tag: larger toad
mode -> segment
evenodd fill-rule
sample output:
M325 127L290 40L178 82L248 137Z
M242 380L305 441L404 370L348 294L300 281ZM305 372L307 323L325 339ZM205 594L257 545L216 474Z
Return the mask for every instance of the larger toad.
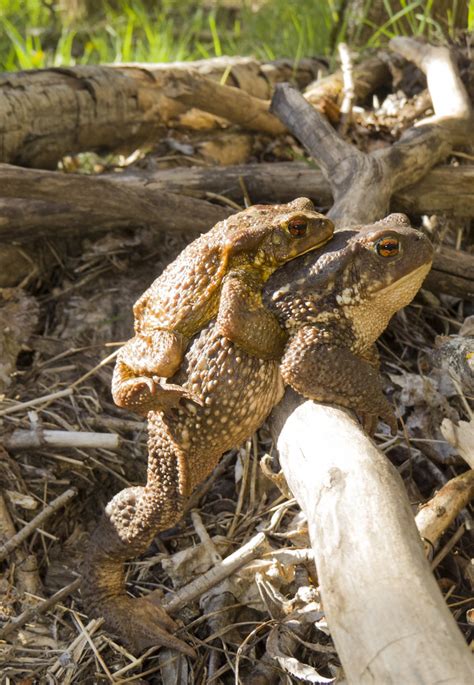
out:
M149 460L146 486L128 487L112 499L89 545L86 558L83 588L84 597L93 612L105 616L107 625L136 651L155 645L168 645L191 655L194 651L174 634L177 625L163 612L153 594L136 599L126 594L124 582L124 561L145 552L155 536L176 523L192 490L212 471L223 452L254 432L282 396L284 379L306 396L351 407L370 419L381 415L392 423L393 414L381 391L373 344L393 314L412 299L430 267L432 256L431 244L423 235L409 226L406 218L395 215L371 226L341 232L323 249L299 259L271 278L265 287L264 298L291 336L283 358L281 375L277 360L259 358L244 351L221 334L213 321L194 341L175 380L201 399L201 407L187 401L172 414L149 412Z
M248 352L267 359L280 357L287 339L275 316L266 311L261 302L261 290L268 277L282 264L327 242L332 235L334 227L331 221L314 210L312 202L304 197L287 204L277 205L255 205L226 219L191 243L134 304L135 336L120 350L113 376L112 393L117 404L143 414L152 409L163 409L176 405L184 397L192 397L189 392L176 385L167 385L160 382L160 378L168 378L177 372L191 337L216 316L219 332Z
M386 327L393 314L410 302L420 287L431 266L433 250L430 242L422 233L413 229L404 214L393 214L373 225L337 232L333 240L313 259L301 258L289 269L284 267L270 279L265 289L264 301L291 337L280 366L284 382L309 399L341 405L355 410L371 433L379 415L396 431L396 420L391 406L383 394L378 368L378 354L374 343Z

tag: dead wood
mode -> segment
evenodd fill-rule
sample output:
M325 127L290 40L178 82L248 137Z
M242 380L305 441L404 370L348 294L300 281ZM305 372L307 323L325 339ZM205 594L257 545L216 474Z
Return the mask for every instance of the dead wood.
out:
M250 561L260 555L267 542L266 534L263 532L258 533L244 545L231 554L215 564L211 569L177 591L173 593L172 597L163 603L163 607L170 613L175 613L181 608L203 594L229 576Z
M363 61L354 67L353 72L354 100L359 102L363 100L378 88L390 81L391 77L388 61L376 56ZM342 70L338 70L327 76L319 79L308 86L304 93L306 99L314 105L318 105L323 98L329 98L340 104L342 101L343 79Z
M75 592L80 586L82 579L78 578L71 583L37 605L26 610L12 621L6 624L0 631L0 639L6 639L9 635L22 627L27 623L55 607L59 603Z
M203 79L220 79L225 75L229 84L257 95L248 102L270 97L273 83L290 78L289 64L284 61L262 65L250 58L220 58L200 62L163 65L79 66L4 74L0 78L0 161L41 168L55 168L57 163L63 156L83 151L115 151L130 152L141 146L156 142L166 131L166 124L182 114L190 107L170 98L166 92L167 83L172 87L189 73L204 74ZM305 84L316 75L318 60L305 60L295 74L300 84ZM278 120L274 120L275 127L283 128Z
M303 402L289 392L274 415L273 425L284 473L292 491L306 514L328 623L349 683L397 682L430 683L445 680L468 684L472 679L471 656L435 582L424 556L405 490L400 478L354 420L341 410L311 402ZM324 119L299 94L285 86L278 88L271 108L318 161L332 188L335 202L329 213L338 226L370 223L386 214L395 191L415 182L449 153L463 130L465 141L472 135L470 110L466 111L462 85L447 50L420 46L415 40L398 38L391 46L398 50L416 52L419 46L422 67L427 74L429 85L441 62L446 77L444 100L434 98L437 125L425 124L410 130L391 148L366 155L341 140ZM451 109L451 102L459 102L459 111Z
M470 653L444 601L426 560L403 483L397 471L361 430L355 420L342 410L309 402L301 403L294 393L289 394L273 414L281 465L291 490L307 517L325 612L330 630L349 683L377 683L400 682L429 684L445 680L468 685L472 676L472 665Z
M474 255L447 247L443 247L440 251L435 254L434 265L423 286L437 293L446 293L469 300L474 297Z
M100 449L117 450L120 445L120 439L117 433L100 433L81 431L72 431L42 430L40 426L31 430L17 429L9 436L4 441L4 447L11 452L22 450L39 449L49 446L59 448Z
M37 245L31 251L27 244L43 236L84 235L89 232L142 227L168 231L183 231L189 234L202 233L234 211L205 201L219 195L224 195L236 201L242 202L242 178L253 202L285 202L300 196L309 196L320 206L332 204L330 187L322 172L302 163L273 163L220 168L210 167L191 167L149 172L129 172L91 176L25 169L8 165L0 165L0 205L3 220L0 226L0 265L5 264L5 269L0 269L0 287L15 286L26 276L32 273L34 263L40 269L54 264L49 251L39 262ZM404 201L397 194L391 204L399 211L408 211L419 214L425 212L436 189L447 210L454 207L460 216L474 216L474 197L470 189L474 176L474 167L460 167L444 166L431 171L425 179L403 190ZM425 285L434 291L466 298L471 297L474 290L474 256L443 247L436 255L433 269ZM1 243L12 240L25 243L21 248ZM420 187L421 183L427 189L428 200Z
M26 593L42 595L42 589L36 557L19 546L13 551L14 567L13 573L17 591L22 594L22 605L32 604ZM0 545L15 536L16 532L15 526L9 511L6 500L1 490L0 493Z
M274 162L220 167L195 166L146 171L129 170L119 174L106 175L112 182L142 185L154 190L165 190L203 197L208 192L224 195L237 202L242 202L242 179L253 203L270 202L288 202L297 197L311 197L319 207L329 207L333 201L331 188L322 171L304 162ZM431 170L419 181L396 192L391 200L390 209L418 215L424 214L445 213L451 216L474 217L474 196L472 189L474 182L474 165L457 166L443 165Z
M460 512L474 497L474 470L470 470L450 480L426 503L420 509L416 516L415 521L421 537L430 543L430 549L434 546Z
M198 73L207 78L220 82L224 81L228 85L237 87L261 99L267 99L271 98L275 84L281 82L293 82L301 89L307 87L320 73L326 69L326 64L318 58L303 58L296 63L292 60L283 58L264 62L259 61L252 57L232 56L224 56L192 61L181 61L162 63L138 62L114 64L112 68L138 68L155 73L184 72Z
M71 488L64 492L43 508L41 512L36 516L17 533L0 546L0 561L2 561L14 550L21 544L32 534L37 530L37 528L42 526L46 520L61 508L66 505L66 503L77 495L77 489Z
M235 87L223 85L196 74L183 72L170 78L163 90L166 96L189 107L196 107L235 123L246 129L264 132L274 136L285 132L285 127L280 120L269 112L269 102L255 97Z
M0 242L15 240L33 240L43 235L61 235L89 230L112 230L149 226L158 230L175 231L203 231L230 214L228 210L204 201L163 191L157 193L144 188L113 184L109 181L81 175L71 177L66 174L17 168L0 164L0 210L2 217L0 228Z
M402 188L395 193L392 199L391 208L395 211L402 211L407 213L424 214L447 214L451 216L468 217L474 217L474 194L471 190L474 186L474 165L450 166L440 165L430 171L413 185Z

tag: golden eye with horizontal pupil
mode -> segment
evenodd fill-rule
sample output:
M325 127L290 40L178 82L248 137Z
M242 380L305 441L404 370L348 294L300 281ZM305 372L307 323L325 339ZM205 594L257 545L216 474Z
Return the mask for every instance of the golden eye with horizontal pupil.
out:
M308 224L306 220L302 218L294 218L289 221L287 226L289 234L295 237L302 237L307 233Z
M375 245L375 249L378 255L382 257L393 257L398 255L400 251L400 243L398 239L392 237L388 238L383 238L377 241Z

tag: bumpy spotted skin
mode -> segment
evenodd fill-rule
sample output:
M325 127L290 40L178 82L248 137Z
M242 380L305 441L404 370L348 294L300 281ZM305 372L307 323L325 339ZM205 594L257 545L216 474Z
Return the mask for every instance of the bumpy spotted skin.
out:
M264 303L278 318L291 338L282 360L281 370L284 381L305 397L354 409L360 415L366 429L373 430L379 416L396 432L396 419L392 408L384 396L378 371L379 363L374 343L386 327L393 314L412 300L431 266L433 251L429 240L420 232L413 229L405 215L396 214L372 225L338 233L319 255L300 258L271 277L264 291Z
M231 340L247 353L265 359L275 359L280 360L288 339L287 333L281 328L275 315L261 306L261 295L258 289L258 281L253 274L241 274L232 271L225 279L222 292L221 304L217 318L216 325L217 331L223 336Z
M119 352L113 377L112 394L118 405L145 415L150 410L167 410L191 395L175 385L171 390L161 379L171 377L179 370L189 339L219 314L218 324L222 334L240 345L249 354L259 354L259 329L268 330L261 352L263 358L279 358L286 338L275 317L264 309L261 299L262 287L273 271L284 263L327 242L332 235L334 227L331 221L315 211L310 199L300 198L288 204L278 205L256 205L230 217L190 244L137 301L134 307L135 335ZM251 316L247 306L251 303Z
M149 460L146 486L129 488L119 493L110 503L88 549L84 572L83 595L91 611L105 616L109 629L118 634L136 653L152 645L168 645L190 655L194 651L174 634L177 625L155 604L152 596L135 599L125 594L123 566L125 561L145 552L156 534L176 523L191 492L213 469L221 454L254 432L283 394L282 374L286 382L308 397L354 408L371 431L379 415L393 425L393 413L383 395L378 374L378 359L374 343L393 313L411 300L430 267L433 252L429 240L409 226L406 218L392 215L384 221L362 229L341 232L321 251L295 261L275 274L264 288L264 301L289 336L280 371L277 360L249 355L220 333L227 323L224 316L204 330L187 351L180 373L172 380L200 401L201 407L189 401L169 413L153 412L149 414ZM255 347L260 350L268 346L264 329ZM229 273L228 289L243 287ZM251 309L254 290L250 289L247 306Z
M109 629L122 637L135 653L153 645L167 645L192 656L193 651L188 645L174 636L176 625L148 598L132 599L125 594L123 562L145 552L157 533L175 524L181 517L184 504L192 491L213 469L223 452L240 443L260 425L284 393L277 361L251 357L237 348L234 343L222 337L213 324L191 345L177 380L186 390L198 396L203 406L188 402L168 415L156 412L149 413L149 461L146 487L127 488L113 498L89 545L84 570L83 595L91 610L105 617Z

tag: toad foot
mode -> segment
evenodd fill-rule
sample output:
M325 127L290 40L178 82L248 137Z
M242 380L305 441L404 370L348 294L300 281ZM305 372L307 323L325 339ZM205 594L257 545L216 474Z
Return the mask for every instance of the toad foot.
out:
M119 597L110 598L101 605L100 613L103 614L108 626L120 635L134 654L138 654L153 646L163 646L174 649L192 658L196 657L196 652L191 646L171 633L179 629L177 624L152 597L131 598L124 595Z
M117 404L143 415L145 415L150 411L162 411L166 412L174 408L178 407L183 400L188 400L202 407L202 401L198 396L181 386L175 384L163 383L159 377L137 376L139 377L129 379L123 382L119 392L114 394L114 398Z

